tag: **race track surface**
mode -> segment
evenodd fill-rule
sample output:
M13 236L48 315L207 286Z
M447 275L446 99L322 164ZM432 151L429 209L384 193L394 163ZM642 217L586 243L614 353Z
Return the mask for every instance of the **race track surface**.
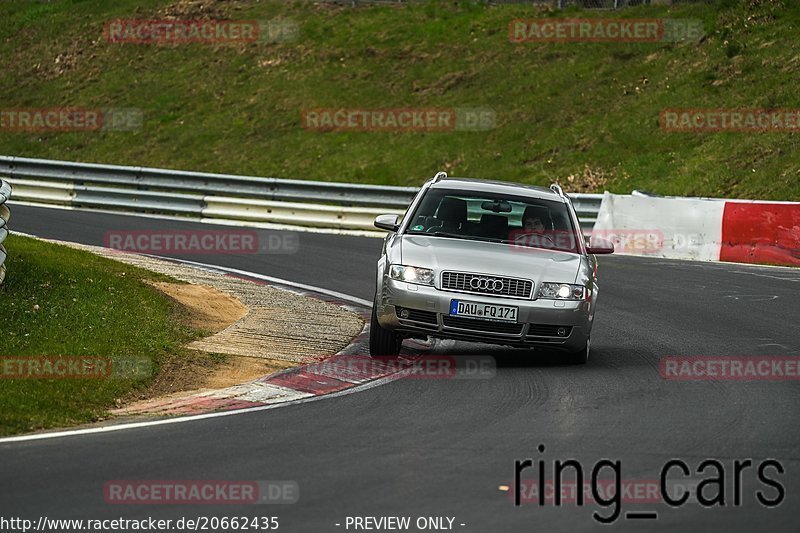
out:
M578 459L588 472L602 458L621 461L622 480L654 480L667 460L681 458L693 471L690 477L700 481L715 472L695 473L702 460L713 457L725 466L726 504L709 509L691 502L674 509L662 503L622 503L622 514L610 528L626 530L735 531L797 531L796 507L800 492L800 381L685 381L663 380L658 365L663 356L800 356L800 270L725 264L708 264L618 256L600 257L600 293L589 364L578 367L562 365L557 357L498 347L460 343L448 348L452 353L492 355L498 364L492 379L404 379L350 395L254 413L92 435L0 444L0 507L2 516L99 519L120 517L279 516L281 532L345 531L346 516L455 516L454 530L469 532L520 531L576 531L600 528L591 513L610 514L611 508L523 504L517 508L501 485L514 485L514 460L545 460L552 479L552 460ZM185 256L191 260L231 267L309 284L372 300L380 239L299 232L299 248L295 254ZM108 505L102 491L109 480L147 480L212 479L296 480L301 490L296 504L234 506ZM208 225L87 212L12 206L12 229L40 236L100 245L107 230L214 229ZM769 457L779 460L786 473L769 472L786 490L782 505L769 509L756 502L756 491L775 498L776 490L759 482L754 467L744 471L741 505L733 503L733 460L750 458L756 466ZM658 518L624 518L631 511L655 511Z

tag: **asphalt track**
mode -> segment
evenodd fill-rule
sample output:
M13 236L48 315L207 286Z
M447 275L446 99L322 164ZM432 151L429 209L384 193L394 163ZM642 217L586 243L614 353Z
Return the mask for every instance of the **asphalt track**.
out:
M533 356L519 351L458 343L453 351L494 355L498 366L494 379L404 379L351 395L255 413L115 432L0 445L0 516L98 519L124 517L279 516L281 532L345 531L346 516L451 516L457 531L574 531L607 527L624 530L739 531L797 531L800 527L795 507L800 499L800 383L796 381L668 381L659 376L659 359L668 355L800 355L800 270L609 256L600 258L601 290L589 364L581 367L563 366L552 356ZM513 484L515 459L545 459L550 480L552 460L579 459L587 472L602 458L621 461L622 480L657 480L661 467L671 458L683 459L693 471L690 479L706 479L715 471L694 472L702 459L717 458L725 468L726 505L708 509L691 502L673 510L662 503L622 503L622 515L610 526L599 526L592 517L593 510L608 516L610 509L564 503L560 506L515 505L500 486ZM371 300L380 240L300 232L297 254L192 256L188 258L319 286ZM102 488L108 480L156 480L209 479L296 480L301 490L297 504L234 506L107 505ZM12 205L12 230L97 245L108 230L198 228L192 223ZM776 491L758 482L753 469L745 472L742 505L733 502L733 460L751 458L756 465L769 457L782 462L784 475L772 474L787 490L783 504L769 509L755 502L757 490L773 498ZM625 512L656 511L656 519L625 518Z

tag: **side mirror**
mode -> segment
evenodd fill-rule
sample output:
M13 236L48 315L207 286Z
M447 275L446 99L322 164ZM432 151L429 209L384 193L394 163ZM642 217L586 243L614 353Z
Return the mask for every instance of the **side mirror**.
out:
M381 229L394 232L398 230L399 226L398 222L399 216L395 214L382 214L384 215L379 215L375 218L374 223L374 227Z
M587 252L594 255L607 254L612 254L614 251L614 247L613 243L607 241L602 239L596 238L598 239L592 239L592 243L587 248Z

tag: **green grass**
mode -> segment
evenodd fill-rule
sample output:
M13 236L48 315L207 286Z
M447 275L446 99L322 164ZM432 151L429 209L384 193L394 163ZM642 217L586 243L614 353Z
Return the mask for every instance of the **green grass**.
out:
M0 379L0 435L4 435L98 420L119 399L148 384L164 360L180 353L182 344L197 334L175 322L175 305L164 295L141 281L171 279L85 252L12 234L5 242L9 250L7 279L0 289L2 316L0 323L0 361L25 356L94 356L111 358L112 365L131 360L152 361L148 372L138 373L136 378L110 379Z
M800 108L800 38L800 6L792 0L726 0L710 5L644 6L616 12L575 10L548 12L524 5L486 6L471 2L432 2L400 6L339 7L300 2L266 1L203 2L209 10L169 7L176 0L55 0L44 3L16 0L0 3L0 89L4 108L68 106L141 108L145 116L143 128L136 132L35 134L0 132L2 153L24 156L320 180L417 185L441 168L452 174L544 184L559 180L573 190L650 191L655 193L800 200L800 153L797 134L667 133L659 128L659 113L666 108ZM154 18L168 13L192 19L205 14L221 18L270 20L282 16L300 24L300 37L294 43L156 46L107 44L101 37L104 23L111 18ZM707 36L699 43L662 44L622 43L509 43L507 28L511 19L550 17L692 17L703 20ZM300 128L300 110L321 107L349 108L452 107L489 107L497 113L498 125L490 131L437 133L317 132Z

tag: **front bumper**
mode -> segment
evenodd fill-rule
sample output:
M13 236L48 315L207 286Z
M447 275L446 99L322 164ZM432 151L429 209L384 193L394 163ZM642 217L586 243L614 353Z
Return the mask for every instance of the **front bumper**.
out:
M591 305L585 301L530 300L526 299L501 298L476 294L440 290L430 286L415 285L391 279L384 279L376 303L376 315L381 326L407 336L427 336L523 347L544 347L574 351L582 349L590 336L592 322ZM449 315L451 299L491 304L515 306L519 308L518 321L514 323L455 317ZM400 315L403 309L408 310L408 317L402 319Z

